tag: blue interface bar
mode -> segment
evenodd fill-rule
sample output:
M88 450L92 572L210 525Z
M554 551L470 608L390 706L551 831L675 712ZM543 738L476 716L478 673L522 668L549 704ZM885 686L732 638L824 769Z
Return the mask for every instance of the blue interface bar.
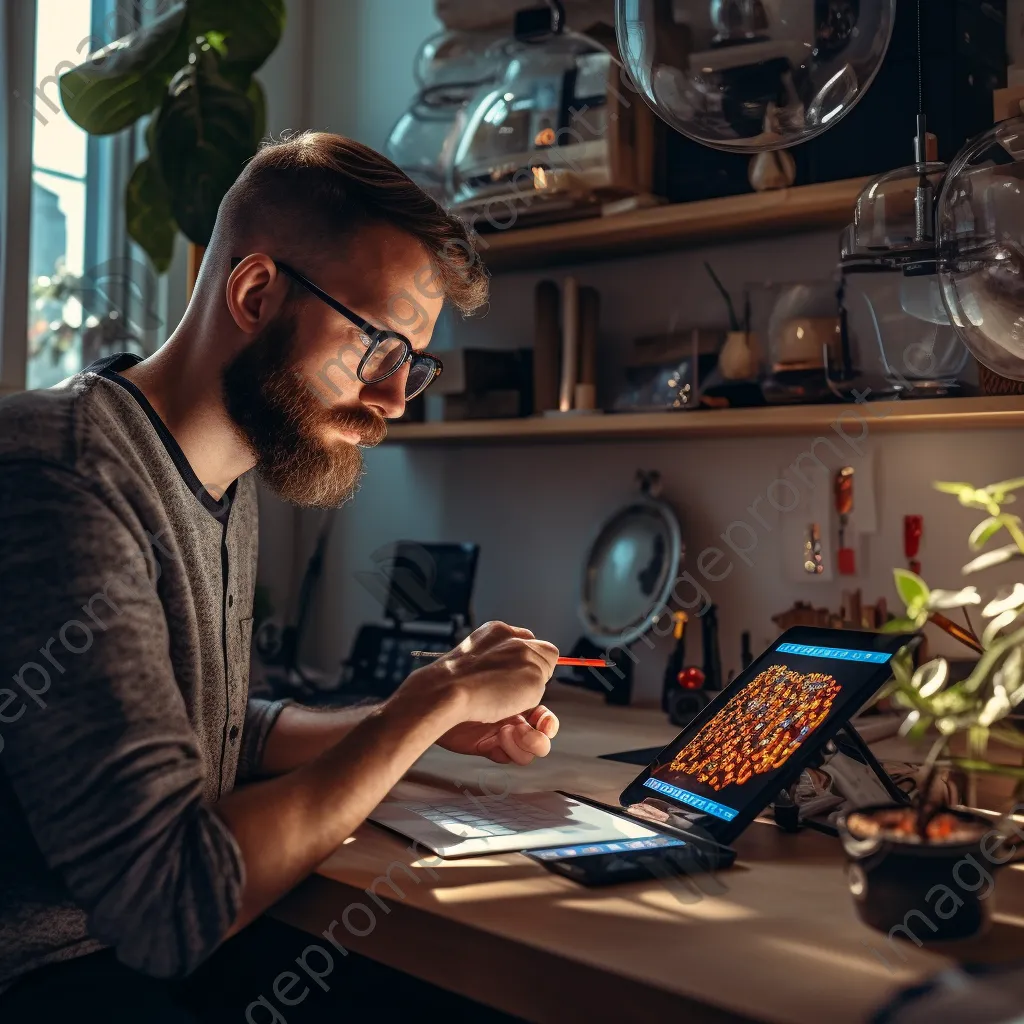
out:
M776 650L781 653L789 653L809 657L826 658L854 662L883 664L888 662L891 658L891 653L853 649L841 649L788 643L784 643L777 646Z
M737 817L738 811L732 808L691 792L655 779L649 778L642 785L695 808L703 812L726 821L731 821Z
M667 836L657 836L648 838L606 842L598 844L578 845L566 847L529 851L532 856L544 860L566 859L575 857L661 848L685 846L685 841Z

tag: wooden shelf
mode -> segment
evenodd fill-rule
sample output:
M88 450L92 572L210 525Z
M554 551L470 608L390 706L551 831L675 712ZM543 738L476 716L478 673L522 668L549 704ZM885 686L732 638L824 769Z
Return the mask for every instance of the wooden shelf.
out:
M726 241L766 235L843 227L851 221L856 198L869 178L861 178L709 200L659 206L627 213L527 228L508 230L479 235L478 248L489 270L525 269L614 258L688 246L712 241Z
M850 404L786 406L698 411L608 414L575 414L515 419L391 425L387 444L463 445L468 444L515 444L549 442L624 441L643 439L695 439L803 435L830 430L837 423L852 436L861 429L856 422L858 416L866 420L872 433L1024 427L1024 396L993 397L928 399Z

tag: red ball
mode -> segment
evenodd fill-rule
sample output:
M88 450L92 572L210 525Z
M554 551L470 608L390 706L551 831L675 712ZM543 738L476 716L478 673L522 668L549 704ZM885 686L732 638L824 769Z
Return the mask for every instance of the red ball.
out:
M678 673L677 681L681 687L688 690L696 690L702 688L705 680L705 676L702 670L694 666L689 666Z

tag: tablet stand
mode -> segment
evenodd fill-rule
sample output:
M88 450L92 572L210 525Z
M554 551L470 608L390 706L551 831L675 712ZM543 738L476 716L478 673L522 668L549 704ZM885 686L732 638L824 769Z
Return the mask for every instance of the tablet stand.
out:
M841 736L845 736L862 761L869 767L895 802L908 805L911 801L909 796L896 786L892 779L885 771L850 720L846 721L831 742L835 743L837 749L842 750L840 743L836 742Z
M820 759L819 764L824 763L825 749L831 744L835 750L863 763L877 778L887 793L896 803L905 805L910 803L910 798L895 785L851 722L847 720L818 752ZM778 826L788 832L795 832L804 826L813 827L831 834L838 834L833 826L807 819L801 821L799 815L800 808L793 800L789 790L782 790L773 805L773 818Z
M888 795L899 804L909 804L910 798L895 785L851 722L847 720L837 731L834 736L819 748L819 765L824 762L826 755L825 749L830 743L839 751L862 763L876 776ZM831 826L816 822L811 819L800 820L798 807L787 790L782 790L773 803L773 816L777 825L785 831L794 832L805 826L813 827L835 835L837 831ZM646 766L660 753L662 748L651 748L600 756L607 759Z

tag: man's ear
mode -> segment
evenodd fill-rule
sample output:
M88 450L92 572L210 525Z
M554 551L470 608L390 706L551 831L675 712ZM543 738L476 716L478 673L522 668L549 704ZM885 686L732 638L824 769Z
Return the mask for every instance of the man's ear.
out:
M265 254L255 253L246 257L231 271L225 286L225 299L228 310L240 330L247 334L255 334L275 318L283 305L289 290L288 280L278 269L273 260Z

